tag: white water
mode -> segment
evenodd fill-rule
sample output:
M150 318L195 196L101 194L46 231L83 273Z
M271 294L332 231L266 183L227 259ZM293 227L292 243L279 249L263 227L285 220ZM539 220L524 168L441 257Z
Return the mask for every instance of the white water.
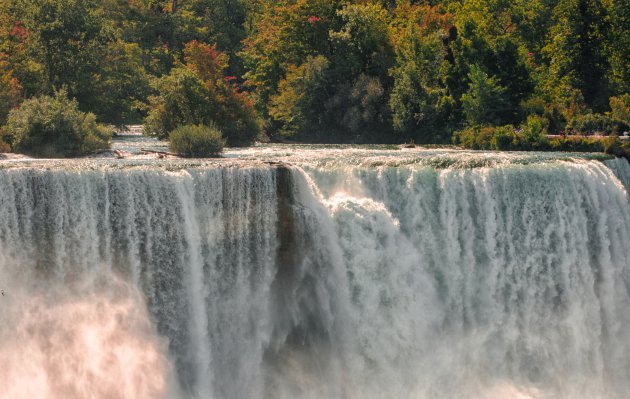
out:
M451 152L427 156L348 152L349 162L331 161L340 150L323 151L311 161L307 152L293 158L297 166L286 169L254 162L229 162L223 165L144 165L122 168L98 162L67 166L51 163L7 165L0 172L0 287L6 294L0 297L0 390L2 398L274 398L342 399L507 398L626 398L630 389L630 260L630 166L627 162L501 155L500 159Z

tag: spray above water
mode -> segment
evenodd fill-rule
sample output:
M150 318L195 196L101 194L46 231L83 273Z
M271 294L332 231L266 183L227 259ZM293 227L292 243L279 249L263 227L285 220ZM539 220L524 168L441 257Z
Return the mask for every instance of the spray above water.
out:
M37 398L58 399L107 399L114 398L147 399L174 398L176 394L173 385L171 366L166 356L166 346L163 338L159 338L147 312L143 299L134 288L109 275L102 284L77 286L67 289L48 283L45 291L25 290L20 287L5 293L0 308L0 357L2 364L0 371L0 390L2 398L11 399Z

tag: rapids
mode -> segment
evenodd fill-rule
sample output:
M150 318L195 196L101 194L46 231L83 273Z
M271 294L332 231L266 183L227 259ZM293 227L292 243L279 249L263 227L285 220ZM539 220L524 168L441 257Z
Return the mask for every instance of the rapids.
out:
M491 153L430 149L269 146L229 152L224 160L156 160L141 156L123 160L108 159L0 161L0 315L0 398L31 398L318 399L461 398L498 399L627 399L630 388L630 169L628 161L589 155L541 153Z

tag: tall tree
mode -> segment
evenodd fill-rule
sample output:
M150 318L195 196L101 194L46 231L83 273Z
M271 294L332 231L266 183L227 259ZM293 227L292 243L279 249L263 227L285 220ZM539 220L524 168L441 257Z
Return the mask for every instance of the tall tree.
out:
M396 65L389 70L395 81L389 101L393 117L393 126L402 136L404 140L412 139L419 142L443 141L454 103L445 85L444 72L448 62L448 53L445 44L449 29L452 25L451 15L442 11L437 7L422 6L422 7L408 5L399 7L391 31L392 41L395 47Z
M610 68L602 47L607 35L606 18L606 12L600 0L560 0L555 8L553 17L555 24L551 29L549 42L543 50L549 66L548 71L547 89L559 101L568 101L567 97L573 96L573 90L578 90L588 105L595 110L602 111L608 108L609 87L607 78Z
M497 80L493 77L489 77L478 65L472 65L470 70L469 77L470 82L468 91L462 97L462 105L464 114L469 125L475 126L476 125L491 124L500 125L505 124L506 96L506 89L498 84Z

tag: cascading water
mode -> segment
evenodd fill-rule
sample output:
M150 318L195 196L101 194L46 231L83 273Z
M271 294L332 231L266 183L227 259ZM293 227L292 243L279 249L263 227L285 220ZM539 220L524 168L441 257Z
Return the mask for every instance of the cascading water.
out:
M236 154L242 159L221 163L115 164L99 161L67 165L47 161L0 165L0 312L0 396L4 398L176 398L180 399L301 398L315 399L534 398L628 398L630 386L630 165L624 160L594 160L583 158L477 154L452 152L383 155L383 151L323 149L288 158L292 164L266 164L253 159L262 154ZM346 151L345 161L330 161Z

